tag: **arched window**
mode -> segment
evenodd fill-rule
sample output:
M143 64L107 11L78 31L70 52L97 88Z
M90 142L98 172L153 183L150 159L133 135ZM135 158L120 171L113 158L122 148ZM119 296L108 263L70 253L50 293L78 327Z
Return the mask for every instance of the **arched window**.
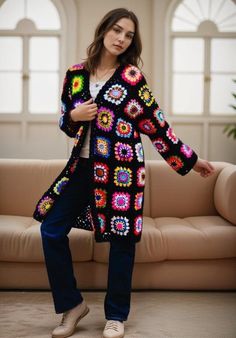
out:
M236 83L232 80L236 79L236 64L235 60L236 50L236 6L234 1L230 0L184 0L175 2L173 12L171 24L171 44L170 48L172 57L170 74L172 78L170 82L171 87L170 108L174 115L222 116L231 115L235 112L230 105L233 101L232 92L236 93Z
M49 0L5 0L0 7L0 86L1 98L0 113L33 114L54 114L58 112L59 71L60 60L59 55L61 40L61 21L56 6Z

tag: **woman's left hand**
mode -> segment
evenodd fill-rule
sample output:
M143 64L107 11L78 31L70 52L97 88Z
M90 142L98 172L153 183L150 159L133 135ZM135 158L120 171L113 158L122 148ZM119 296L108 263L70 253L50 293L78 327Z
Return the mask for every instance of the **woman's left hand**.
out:
M201 176L205 178L211 175L215 172L215 168L213 167L211 163L205 160L198 158L198 159L193 168L193 170L199 173L200 173Z

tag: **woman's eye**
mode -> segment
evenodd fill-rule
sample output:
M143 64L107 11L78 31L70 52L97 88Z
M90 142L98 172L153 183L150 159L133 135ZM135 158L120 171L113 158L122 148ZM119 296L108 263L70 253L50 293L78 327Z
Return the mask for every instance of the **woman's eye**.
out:
M113 28L114 31L118 33L120 32L120 29L118 28Z
M127 35L127 38L131 40L132 40L133 36L134 35Z

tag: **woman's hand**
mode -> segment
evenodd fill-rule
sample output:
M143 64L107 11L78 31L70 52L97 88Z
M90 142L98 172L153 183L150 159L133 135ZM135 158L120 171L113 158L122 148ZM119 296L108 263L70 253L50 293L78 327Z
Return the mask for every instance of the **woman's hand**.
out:
M93 99L92 98L79 105L76 108L70 111L70 116L73 122L84 121L89 121L93 120L96 116L97 112L97 104L95 103L93 103Z
M205 178L213 174L215 170L211 163L205 160L198 158L198 159L193 168L193 170L199 173L200 173L201 176Z

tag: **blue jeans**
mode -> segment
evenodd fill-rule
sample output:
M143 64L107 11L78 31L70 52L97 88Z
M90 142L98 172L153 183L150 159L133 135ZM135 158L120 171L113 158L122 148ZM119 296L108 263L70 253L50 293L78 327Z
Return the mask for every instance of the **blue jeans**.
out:
M74 275L68 235L74 223L76 216L87 206L90 189L88 183L88 165L87 161L83 161L79 165L78 171L75 173L73 178L69 183L44 221L41 226L41 232L43 248L48 277L51 289L56 313L62 313L71 309L82 302L83 298L79 289ZM131 288L132 276L135 253L135 243L131 243L117 240L110 242L109 264L108 273L107 291L104 302L105 316L107 320L117 320L126 321L130 310Z

